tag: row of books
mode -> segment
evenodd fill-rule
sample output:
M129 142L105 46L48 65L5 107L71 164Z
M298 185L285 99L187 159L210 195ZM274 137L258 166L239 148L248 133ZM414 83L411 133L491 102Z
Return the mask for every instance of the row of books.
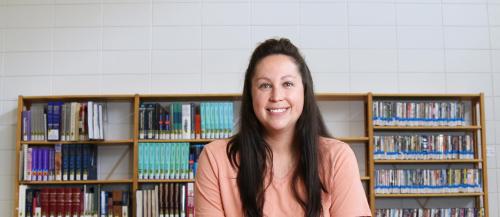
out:
M423 208L425 209L419 208L407 208L403 209L399 208L392 208L390 209L376 209L375 217L484 217L484 208Z
M85 185L78 187L56 187L30 188L26 185L19 185L19 198L18 217L107 217L127 217L129 212L129 195L128 191L116 190L111 191L101 190L100 186L92 185Z
M136 203L137 207L136 212L136 217L194 217L194 183L163 183L154 185L154 188L150 189L137 190L136 195Z
M374 136L374 159L410 159L418 160L441 159L474 159L474 148L472 135L467 134L461 135L441 134L443 133L431 134L428 133L424 134L420 134L382 135Z
M204 146L203 144L177 143L139 143L139 162L138 169L139 179L194 179L195 173L197 166L198 158Z
M192 103L174 103L164 106L158 103L141 103L139 111L139 139L214 139L227 138L232 135L233 127L233 102L202 102L198 104Z
M54 146L42 147L39 146L33 147L23 143L22 148L20 161L22 170L22 180L29 181L59 181L63 180L67 181L80 180L93 180L97 179L97 146L89 144L55 144Z
M467 169L462 169L377 169L375 172L375 192L385 194L410 193L463 193L482 192L482 186L481 169Z
M465 126L465 103L461 101L404 101L382 100L382 101L373 101L373 124L379 126Z
M103 103L97 103L92 101L84 102L49 102L46 104L34 104L28 109L23 106L22 117L22 137L23 141L42 141L46 140L53 141L72 141L95 140L100 140L104 139L104 133L103 118L105 107Z

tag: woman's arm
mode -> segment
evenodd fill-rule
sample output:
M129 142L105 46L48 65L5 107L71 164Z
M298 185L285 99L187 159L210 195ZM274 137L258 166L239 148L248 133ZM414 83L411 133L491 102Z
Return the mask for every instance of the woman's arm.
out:
M221 199L221 196L218 178L219 177L218 170L218 166L213 154L206 148L205 148L200 155L198 162L198 166L196 174L195 191L195 213L196 217L224 217L224 212Z
M343 143L332 144L342 146L337 151L335 158L333 160L330 187L332 198L332 205L330 209L330 214L332 217L357 216L371 216L371 212L367 200L360 178L357 161L353 151L347 144Z

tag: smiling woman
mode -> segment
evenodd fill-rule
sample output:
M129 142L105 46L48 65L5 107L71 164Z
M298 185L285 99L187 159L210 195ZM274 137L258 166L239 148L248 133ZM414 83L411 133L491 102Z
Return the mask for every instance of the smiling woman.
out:
M308 217L331 216L372 216L360 181L357 162L353 152L347 144L331 138L327 131L314 96L312 77L303 57L295 46L287 39L269 39L258 46L253 53L245 76L238 134L228 140L218 140L207 145L200 156L196 179L195 196L195 212L197 217L234 217L243 216L247 217L304 216Z

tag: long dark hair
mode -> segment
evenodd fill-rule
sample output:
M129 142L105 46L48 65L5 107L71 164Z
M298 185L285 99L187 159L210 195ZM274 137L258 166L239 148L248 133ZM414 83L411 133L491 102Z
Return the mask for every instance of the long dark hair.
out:
M302 113L297 121L295 126L294 147L298 157L297 165L293 173L291 185L294 196L304 210L306 217L318 217L322 213L321 198L321 192L326 190L320 179L318 170L319 166L318 150L319 136L329 136L315 99L311 74L299 50L287 39L269 39L260 44L254 51L251 57L245 76L239 122L239 131L229 142L227 149L227 154L232 166L238 168L237 183L245 217L263 217L264 196L265 188L264 183L265 175L268 170L266 162L272 162L273 155L269 145L264 139L264 128L258 120L253 109L252 94L252 79L255 73L255 69L261 60L270 55L279 54L292 58L297 66L302 79L304 90L304 105ZM303 185L305 194L299 194L298 185Z

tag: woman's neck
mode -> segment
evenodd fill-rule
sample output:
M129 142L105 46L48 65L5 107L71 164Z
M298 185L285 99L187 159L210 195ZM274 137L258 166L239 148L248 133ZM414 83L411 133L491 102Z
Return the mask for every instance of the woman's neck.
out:
M293 155L293 147L294 133L291 131L287 132L277 133L271 133L267 134L265 139L268 144L270 147L274 155Z

